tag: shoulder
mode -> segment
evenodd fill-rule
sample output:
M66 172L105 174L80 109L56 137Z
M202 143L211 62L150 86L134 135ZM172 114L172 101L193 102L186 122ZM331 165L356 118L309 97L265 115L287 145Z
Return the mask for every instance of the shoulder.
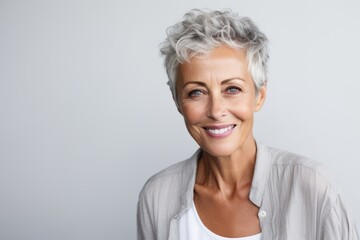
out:
M147 195L151 193L159 192L161 190L167 189L171 186L175 188L179 188L181 184L181 180L188 174L191 174L188 172L190 167L193 163L194 160L190 158L190 159L185 160L172 165L150 177L146 182L140 193L140 195L144 194Z
M179 199L179 195L186 191L188 186L192 180L196 170L197 160L197 156L199 152L198 150L191 158L182 161L172 165L161 171L155 174L148 179L144 185L141 191L139 196L139 200L143 200L152 201L158 203L169 200L169 195L173 199Z
M194 179L196 169L198 150L192 157L184 161L175 164L157 173L148 179L140 192L138 202L138 218L140 222L142 221L151 222L152 226L157 229L159 227L165 231L160 231L161 234L167 235L168 227L167 227L170 222L170 219L180 213L181 207L184 202L192 192L190 188Z
M273 168L294 169L300 168L303 173L311 174L315 174L325 179L330 183L334 183L333 177L326 166L322 163L309 157L288 151L272 147L268 147L268 151L271 161Z
M344 202L344 196L327 167L322 163L305 156L271 147L267 147L267 151L270 162L270 171L268 185L268 196L272 199L268 202L274 203L273 205L282 209L285 206L288 212L296 213L296 219L292 219L293 222L303 219L301 223L305 222L310 226L314 226L318 224L319 228L323 232L326 239L359 239L358 237L353 219ZM278 210L277 214L283 212ZM312 225L310 221L314 221Z
M339 189L332 174L324 164L318 161L302 155L279 149L271 147L268 147L268 151L271 162L270 173L272 180L292 187L292 192L300 192L311 194L326 195L328 200L335 202L339 194Z
M286 165L291 165L293 166L298 165L309 166L307 167L314 169L321 168L324 166L319 162L303 155L280 149L273 147L267 147L269 155L272 161L272 164L277 166Z

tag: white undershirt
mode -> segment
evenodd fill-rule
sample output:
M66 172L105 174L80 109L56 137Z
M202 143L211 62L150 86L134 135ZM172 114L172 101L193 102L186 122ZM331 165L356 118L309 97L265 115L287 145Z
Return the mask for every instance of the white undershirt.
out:
M196 210L194 203L193 202L192 206L180 219L179 231L180 235L180 240L200 240L198 239L205 240L261 240L261 233L254 235L245 237L237 238L229 238L220 236L210 231L202 222Z

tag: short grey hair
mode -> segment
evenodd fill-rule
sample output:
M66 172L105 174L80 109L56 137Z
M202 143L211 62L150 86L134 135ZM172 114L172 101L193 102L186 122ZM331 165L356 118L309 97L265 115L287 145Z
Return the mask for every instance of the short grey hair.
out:
M213 49L222 45L226 45L234 49L245 49L247 54L248 68L254 82L257 94L261 87L266 84L267 80L268 46L268 38L262 33L251 19L247 17L241 17L230 10L220 11L205 11L197 9L193 9L185 14L183 21L177 23L167 29L167 38L160 46L160 51L164 58L164 64L168 77L168 84L176 104L178 105L176 90L176 83L179 64L190 61L192 57L203 55L209 52Z

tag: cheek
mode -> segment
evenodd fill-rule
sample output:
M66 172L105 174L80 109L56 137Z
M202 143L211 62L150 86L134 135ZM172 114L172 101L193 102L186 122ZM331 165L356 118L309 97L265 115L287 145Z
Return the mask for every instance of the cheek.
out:
M183 108L183 116L185 120L188 124L195 124L202 119L203 115L203 114L200 108Z
M189 124L195 124L203 119L205 115L205 109L202 103L198 102L199 103L182 103L182 113L186 123Z
M254 114L254 106L253 106L250 104L238 104L237 106L233 108L232 114L237 118L244 121L250 119L252 119Z

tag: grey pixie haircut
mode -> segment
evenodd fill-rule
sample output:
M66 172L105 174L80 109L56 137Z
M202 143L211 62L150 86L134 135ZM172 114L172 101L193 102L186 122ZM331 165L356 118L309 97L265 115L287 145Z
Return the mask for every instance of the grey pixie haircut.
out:
M245 49L247 54L248 68L254 82L257 94L261 87L266 84L267 80L268 46L268 38L262 33L251 19L247 17L241 17L230 10L220 11L205 11L197 9L193 9L186 13L183 20L168 28L166 40L160 46L160 51L164 58L164 64L168 77L168 84L175 102L178 105L176 90L176 83L179 64L190 61L192 57L205 55L213 49L222 45L226 45L234 49Z

